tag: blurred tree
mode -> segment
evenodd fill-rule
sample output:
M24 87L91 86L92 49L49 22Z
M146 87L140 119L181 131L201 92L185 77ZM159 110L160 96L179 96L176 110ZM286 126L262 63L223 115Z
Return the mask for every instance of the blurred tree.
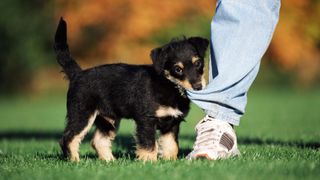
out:
M310 86L320 78L320 0L282 0L282 6L280 16L280 20L278 25L269 50L268 57L283 71L291 71L296 80L296 84L302 86Z
M18 90L24 91L29 85L34 72L39 66L53 62L51 54L52 24L53 13L52 1L30 0L26 1L14 0L1 0L0 7L1 14L0 19L0 34L1 38L0 45L0 92L10 92Z
M58 70L41 70L52 62L57 67L53 56L52 40L58 19L63 15L68 22L69 28L69 40L72 52L84 68L99 63L127 62L135 64L150 63L149 53L151 49L168 41L172 38L183 35L189 36L193 35L210 36L210 22L215 10L215 1L209 0L164 0L160 1L146 0L94 0L90 1L80 0L51 0L47 1L35 0L24 1L14 0L2 0L0 4L1 15L0 20L0 92L12 92L12 90L23 90L29 86L34 86L30 81L37 82L46 80ZM270 61L262 61L268 63L273 70L282 71L273 76L283 76L282 79L287 79L289 73L291 81L306 87L320 81L320 0L282 0L281 17L272 42L265 59ZM49 72L47 76L44 72ZM44 77L39 80L39 76Z
M212 0L193 0L189 1L179 0L171 1L173 0L154 1L146 0L123 0L119 1L107 0L82 1L74 0L65 1L61 0L56 0L58 7L64 7L56 10L57 17L62 14L66 17L69 22L70 26L72 45L75 49L75 53L81 59L83 64L86 64L88 58L96 57L98 63L107 62L109 63L117 61L121 58L130 63L150 63L149 56L149 52L152 48L170 40L170 38L184 34L187 35L203 35L209 37L209 32L210 20L214 12L215 4ZM273 64L281 70L288 73L292 73L299 85L309 86L319 79L320 58L319 54L320 34L320 1L316 0L282 0L281 17L269 50L265 59L271 59ZM109 60L101 60L107 58Z
M149 54L150 50L160 43L151 40L159 32L165 29L170 29L181 21L187 22L191 17L206 18L213 15L215 4L207 0L200 0L187 2L183 0L164 0L160 1L140 0L123 0L119 1L107 0L84 1L72 0L67 1L57 0L56 7L64 7L57 9L56 14L57 19L62 15L66 18L69 24L70 41L75 53L81 60L86 61L93 58L100 62L114 62L124 58L127 63L150 63ZM197 21L193 18L193 23L188 24L190 29L197 25ZM179 30L179 35L187 34L189 29ZM169 39L161 40L161 42L168 42L173 36L172 32L168 34ZM209 23L208 25L205 29L201 29L200 32L209 32ZM106 58L108 60L101 60Z

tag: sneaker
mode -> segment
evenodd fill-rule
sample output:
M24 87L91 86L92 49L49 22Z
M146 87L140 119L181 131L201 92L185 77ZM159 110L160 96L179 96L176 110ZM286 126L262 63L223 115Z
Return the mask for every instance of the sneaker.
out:
M231 125L227 122L215 119L207 115L196 125L196 129L197 137L195 143L193 147L193 151L186 157L189 160L198 159L203 158L211 160L224 159L235 156L240 155L240 152L237 147L237 140L235 132Z

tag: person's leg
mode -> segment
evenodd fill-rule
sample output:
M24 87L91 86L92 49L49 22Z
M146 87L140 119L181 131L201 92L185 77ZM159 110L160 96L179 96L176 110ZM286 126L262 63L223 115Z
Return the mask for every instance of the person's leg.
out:
M208 115L227 121L232 124L238 125L240 118L243 114L245 109L247 97L247 92L249 88L256 76L259 68L260 61L268 46L278 20L280 4L280 0L222 0L217 2L217 6L216 13L211 24L211 46L209 84L204 90L198 91L188 91L188 96L192 101L205 110Z
M280 0L218 0L217 5L216 12L211 24L211 51L209 67L209 84L204 90L198 91L188 91L188 97L196 104L203 109L209 116L222 121L227 122L233 125L239 125L241 117L244 113L247 100L247 93L259 70L260 61L270 42L279 17Z

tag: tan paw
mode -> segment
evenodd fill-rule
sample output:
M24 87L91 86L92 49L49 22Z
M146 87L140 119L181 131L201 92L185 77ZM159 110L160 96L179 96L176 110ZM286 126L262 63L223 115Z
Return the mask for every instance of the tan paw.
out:
M145 162L149 161L153 162L157 161L157 151L155 147L155 150L149 150L138 148L136 151L137 159Z
M80 160L79 155L74 155L70 157L70 161L73 162L79 162Z
M102 156L99 156L99 159L104 161L108 162L116 160L116 159L112 154L112 153Z

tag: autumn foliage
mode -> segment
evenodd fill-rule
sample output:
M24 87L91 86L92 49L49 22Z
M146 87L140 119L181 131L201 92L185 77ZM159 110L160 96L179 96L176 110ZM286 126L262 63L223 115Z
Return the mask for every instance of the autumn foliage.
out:
M93 58L95 63L127 62L128 63L150 63L149 53L152 48L159 45L158 42L150 40L159 33L182 22L187 23L194 17L201 18L207 20L208 26L201 31L208 33L211 19L214 14L215 6L215 2L211 0L164 0L160 1L146 0L94 0L90 1L78 0L56 0L55 4L56 8L55 15L57 20L61 15L66 18L69 24L69 30L71 46L74 52L84 66L93 64ZM272 42L266 56L269 61L284 71L293 72L298 81L307 86L319 78L320 56L319 50L320 38L320 2L309 0L283 0L282 4L280 20ZM199 25L193 21L190 21L190 28ZM186 34L184 31L180 34Z
M107 59L107 62L112 62L116 59L123 59L127 62L132 63L149 63L149 51L158 44L147 42L154 34L161 30L171 26L181 19L191 16L212 16L214 5L211 1L205 0L192 1L176 0L175 1L169 0L156 1L144 0L123 0L119 1L109 0L80 1L74 0L69 1L58 1L57 6L65 8L56 12L57 16L63 15L68 20L70 28L70 37L73 46L78 46L82 52L78 52L83 59L94 56L98 59ZM92 47L89 51L85 48Z
M280 20L273 38L268 55L279 67L286 71L292 71L296 72L296 77L298 82L305 86L308 86L319 78L320 66L320 1L304 0L283 0L281 9Z
M82 0L48 0L44 1L34 0L23 1L19 0L1 0L0 7L1 12L0 25L1 42L0 47L0 93L35 92L57 88L63 85L52 47L55 29L61 15L68 21L69 29L69 41L72 53L82 67L90 67L99 64L105 63L124 62L134 64L140 64L151 63L149 56L150 50L169 41L173 38L181 35L210 37L210 22L215 11L215 0L95 0L88 1ZM282 0L282 4L279 23L270 46L262 62L262 69L257 83L275 86L279 85L285 87L295 84L298 87L315 87L320 85L320 0Z

